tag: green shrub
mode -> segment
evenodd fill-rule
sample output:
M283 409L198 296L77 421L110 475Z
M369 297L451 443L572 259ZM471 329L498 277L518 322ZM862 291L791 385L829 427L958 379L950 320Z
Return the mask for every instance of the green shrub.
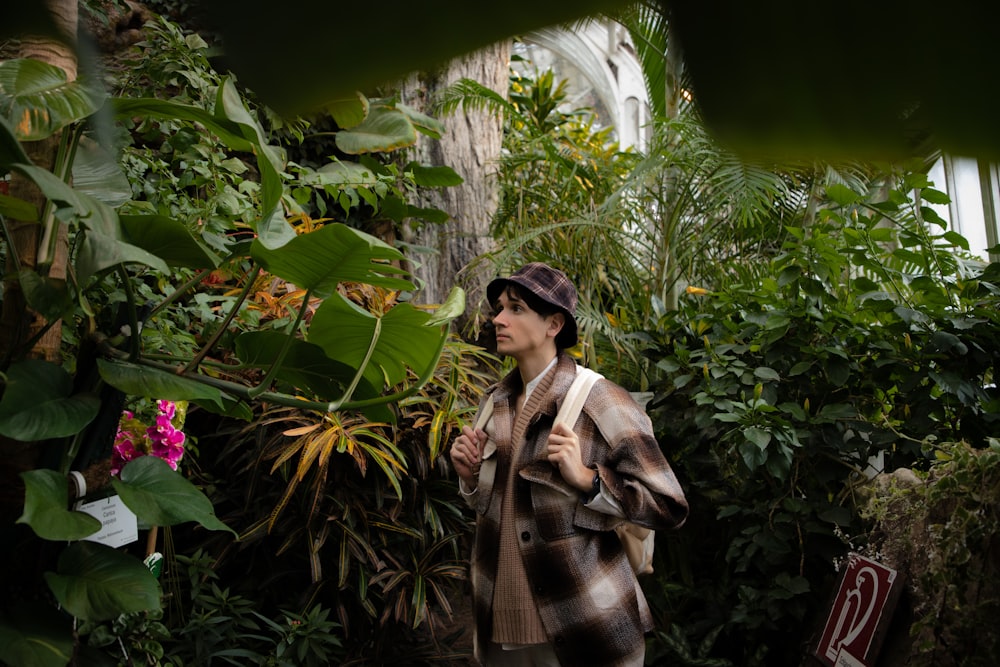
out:
M832 585L835 562L866 529L855 505L857 487L874 471L927 466L921 443L964 439L980 448L998 425L1000 397L994 383L1000 358L1000 266L977 271L950 247L962 240L949 232L934 236L928 229L929 210L907 194L928 184L911 175L881 203L873 204L844 188L829 188L833 202L810 229L789 229L792 238L756 281L737 282L715 291L695 290L660 325L649 357L664 374L651 406L661 441L688 491L693 514L680 534L664 537L657 583L644 586L665 625L680 622L698 635L722 625L718 655L741 665L795 665L804 652Z

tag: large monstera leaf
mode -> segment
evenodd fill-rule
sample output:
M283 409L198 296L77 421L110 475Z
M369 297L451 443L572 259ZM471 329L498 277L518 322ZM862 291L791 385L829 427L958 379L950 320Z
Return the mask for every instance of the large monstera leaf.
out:
M44 139L65 127L93 114L100 105L103 93L79 81L68 81L65 71L58 67L32 59L17 59L0 62L0 114L7 118L15 129L17 138L23 141L34 141Z
M281 248L270 249L256 240L250 253L267 271L303 289L309 290L314 297L325 298L334 292L340 282L359 282L391 289L409 290L414 288L412 282L396 276L407 275L405 271L389 262L403 260L402 253L374 237L342 224L328 224L315 232L298 236Z
M309 342L321 347L329 358L356 367L365 365L363 376L366 382L375 387L385 388L397 386L407 378L407 367L421 373L437 362L442 340L446 334L431 315L407 303L397 305L381 316L366 311L340 295L335 294L321 305L313 317L308 337Z

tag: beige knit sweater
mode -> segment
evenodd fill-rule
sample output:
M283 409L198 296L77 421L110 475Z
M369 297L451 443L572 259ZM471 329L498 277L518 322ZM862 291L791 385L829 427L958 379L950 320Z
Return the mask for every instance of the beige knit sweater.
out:
M515 523L514 493L508 493L516 484L517 472L509 461L516 460L518 452L524 444L525 429L550 389L555 373L554 368L549 370L534 388L516 417L509 443L498 443L498 455L507 462L503 491L501 517L505 517L500 526L500 550L493 604L493 618L492 641L501 644L541 644L549 641L537 609L528 581L519 549Z

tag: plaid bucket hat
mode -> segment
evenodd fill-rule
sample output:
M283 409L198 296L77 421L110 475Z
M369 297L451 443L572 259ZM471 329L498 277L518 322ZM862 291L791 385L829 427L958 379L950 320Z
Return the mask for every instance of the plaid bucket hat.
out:
M576 288L564 273L544 263L536 262L527 264L519 269L508 278L496 278L488 284L486 291L488 301L491 305L496 303L504 289L511 283L515 284L527 290L544 301L558 308L566 317L566 323L556 337L556 345L561 349L573 347L578 341L578 331L575 316L578 298Z

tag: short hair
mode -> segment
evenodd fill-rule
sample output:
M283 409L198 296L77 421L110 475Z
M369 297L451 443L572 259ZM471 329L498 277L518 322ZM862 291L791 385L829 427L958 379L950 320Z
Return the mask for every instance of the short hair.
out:
M559 313L564 314L564 330L569 320L567 313L561 308L543 299L527 288L516 283L508 282L499 293L511 295L519 299L530 309L543 318ZM556 338L557 349L564 349L573 345L566 345L566 341L561 331ZM494 312L498 308L499 299L492 305Z

